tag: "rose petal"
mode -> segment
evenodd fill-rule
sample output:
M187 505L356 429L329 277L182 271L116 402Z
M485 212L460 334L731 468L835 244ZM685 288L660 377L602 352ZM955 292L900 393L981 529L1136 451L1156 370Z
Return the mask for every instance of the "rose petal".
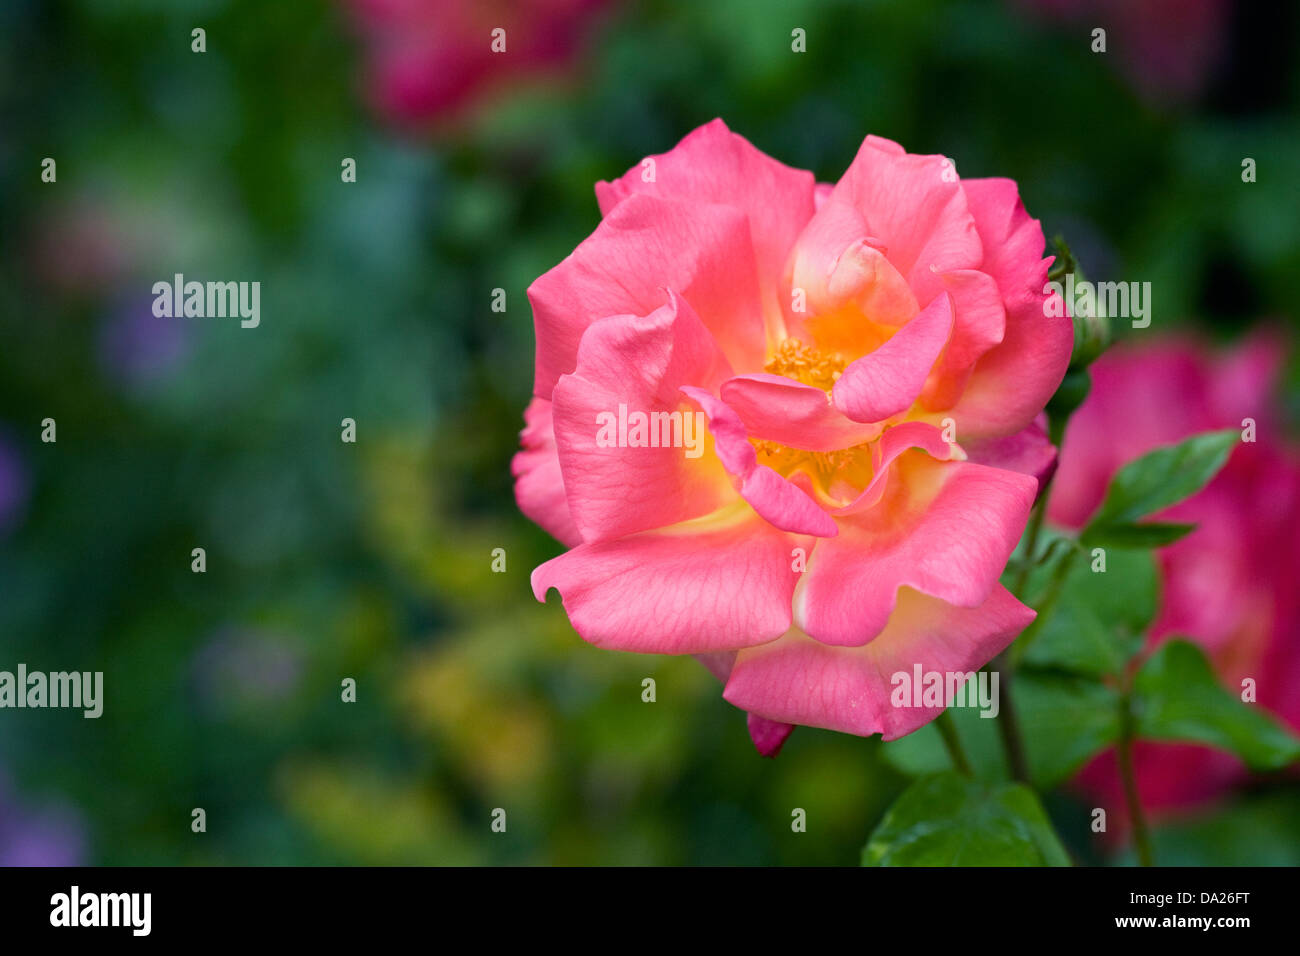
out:
M667 303L645 316L611 316L593 322L582 339L575 372L562 377L554 390L554 429L571 518L586 542L609 539L710 514L735 498L728 477L707 450L703 418L680 391L681 384L715 383L731 371L713 339L687 303L669 291ZM601 442L610 421L621 419L625 407L628 417L639 413L650 421L646 440L669 441L665 447L607 447ZM684 444L690 438L698 454Z
M722 384L720 396L740 417L747 433L753 437L777 442L791 448L815 451L829 451L847 448L873 440L883 429L879 424L854 422L833 406L829 396L824 390L782 376L758 373L733 377Z
M980 269L994 277L1006 306L1006 326L1003 341L979 359L959 400L947 413L957 422L960 440L1014 434L1029 425L1046 404L1063 378L1073 349L1073 325L1068 315L1046 316L1044 292L1048 261L1041 259L1044 242L1041 226L1025 212L1015 184L1008 179L963 180L970 208L983 239L986 256Z
M654 181L645 182L647 167L642 162L616 181L597 183L596 192L602 213L607 216L628 197L642 194L691 203L718 203L734 206L747 217L767 311L781 314L776 299L777 283L793 241L814 213L814 177L808 172L788 167L755 148L746 139L730 131L719 118L689 133L672 151L654 157Z
M557 452L552 423L552 403L535 397L525 411L525 427L521 433L522 448L513 458L511 468L515 483L516 500L522 512L563 544L571 547L581 542L582 538L570 514Z
M727 471L740 481L739 493L755 511L778 528L794 533L833 538L838 532L835 522L826 511L803 490L767 466L757 464L757 452L749 442L742 422L733 410L724 402L703 390L692 387L683 387L682 391L697 401L709 418L709 427L715 441L715 450Z
M527 292L533 307L537 340L535 395L548 399L559 377L575 369L579 342L592 322L611 315L647 315L663 304L663 288L673 288L690 303L735 368L761 367L766 344L757 273L747 220L742 212L728 206L671 202L637 194L619 205L569 257L534 282Z
M796 572L792 570L792 549L810 543L777 530L751 512L738 507L710 518L603 542L585 543L537 568L532 575L533 594L543 602L550 587L560 590L566 612L576 631L591 644L617 650L673 654L729 651L773 640L789 628Z
M829 729L864 736L881 732L887 741L906 735L933 719L943 708L893 706L891 677L900 672L912 675L917 664L926 672L963 674L978 670L1007 646L1033 620L1034 612L1020 603L1002 586L997 584L983 603L973 608L960 608L907 589L900 592L897 609L886 627L871 643L857 647L829 646L795 630L770 643L739 652L724 690L724 698L734 705L776 721Z
M947 342L953 323L952 298L943 292L879 348L848 366L833 387L832 398L836 407L851 419L861 422L882 422L910 408L919 396L933 366Z
M977 607L987 599L1023 531L1038 486L1029 476L964 462L938 462L918 451L900 455L893 467L906 469L890 482L884 497L871 509L837 519L841 533L835 538L817 542L795 596L795 621L808 635L828 644L861 645L873 639L886 625L901 587L908 586L961 607Z

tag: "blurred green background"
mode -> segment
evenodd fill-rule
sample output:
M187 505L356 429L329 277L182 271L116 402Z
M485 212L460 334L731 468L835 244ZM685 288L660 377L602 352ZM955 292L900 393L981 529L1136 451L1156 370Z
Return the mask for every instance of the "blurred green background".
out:
M1293 324L1300 259L1300 82L1296 7L1217 4L1211 43L1179 47L1176 23L1154 39L1193 79L1165 85L1164 61L1112 29L1110 53L1092 54L1090 29L1108 16L1106 3L762 0L608 3L579 18L572 61L414 120L377 117L356 5L315 0L8 0L0 9L0 477L12 506L0 525L0 668L104 670L107 704L99 721L68 711L0 712L0 849L99 864L256 863L850 864L904 779L882 762L879 742L799 728L776 761L760 759L713 678L693 660L621 655L585 646L558 607L533 601L528 573L560 548L516 511L508 468L532 382L533 325L524 289L596 227L595 180L614 176L717 115L774 157L834 182L868 132L953 158L962 176L1010 175L1049 234L1064 231L1091 278L1152 281L1156 327L1196 326L1229 341L1261 321ZM1294 803L1249 795L1159 833L1167 862L1229 862L1253 833L1277 862L1300 862L1300 813ZM261 281L261 327L246 331L235 320L154 319L151 286L179 271L191 278ZM1048 804L1077 858L1100 859L1067 795ZM1300 370L1291 362L1287 403L1295 424ZM207 573L190 572L191 548L207 549ZM1258 183L1242 184L1242 158L1258 160ZM357 703L340 702L342 678L357 679ZM57 183L40 181L42 158L57 159ZM356 444L339 441L343 417L357 421ZM191 833L192 808L207 810L207 833ZM357 182L340 182L342 158L356 158ZM508 833L490 832L495 807L507 809ZM808 811L807 833L790 831L794 807ZM40 442L45 417L57 420L57 444ZM657 703L641 702L643 678L657 679ZM792 28L806 29L807 53L791 52ZM491 573L492 549L506 549L507 573ZM206 29L206 53L191 52L192 28ZM494 288L506 289L507 311L490 310Z

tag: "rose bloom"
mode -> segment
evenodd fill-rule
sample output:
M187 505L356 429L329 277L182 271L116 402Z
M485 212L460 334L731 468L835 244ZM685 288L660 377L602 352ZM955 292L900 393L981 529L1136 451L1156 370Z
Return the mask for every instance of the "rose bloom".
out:
M607 0L351 0L344 0L366 48L366 87L374 110L397 124L414 124L454 114L481 101L508 80L536 79L541 74L562 72L575 56L595 13ZM506 30L506 52L492 51L492 30Z
M936 717L943 706L891 706L891 675L899 671L967 672L985 665L1034 618L997 580L1025 525L1042 473L1055 461L1038 416L1065 372L1073 342L1070 319L1045 315L1043 235L1008 179L961 180L944 157L911 155L891 141L869 136L838 185L818 186L810 173L783 166L715 120L596 192L604 218L590 238L529 288L537 339L535 388L514 469L519 507L572 550L536 568L531 581L539 601L556 587L575 630L596 646L629 651L698 655L725 684L724 698L748 712L759 751L775 754L794 723L896 739ZM633 413L679 415L682 437L655 422L653 443L633 426ZM698 449L685 443L692 420L708 423ZM627 417L627 435L610 442L612 417Z
M1092 366L1093 392L1069 422L1050 500L1048 519L1067 527L1080 528L1098 507L1111 477L1123 464L1149 451L1208 430L1243 427L1245 418L1256 422L1256 441L1239 443L1221 472L1199 493L1160 514L1159 520L1196 523L1196 531L1158 552L1162 602L1150 635L1150 647L1177 636L1191 639L1203 647L1227 688L1239 694L1243 677L1256 680L1258 703L1300 731L1300 601L1294 580L1300 557L1294 530L1300 522L1300 456L1281 445L1272 394L1283 350L1266 334L1256 336L1231 353L1217 355L1196 341L1180 339L1114 348ZM1189 808L1218 796L1246 775L1235 756L1200 745L1139 742L1133 753L1142 805L1153 813ZM1084 792L1116 808L1125 806L1113 750L1087 764L1077 781Z

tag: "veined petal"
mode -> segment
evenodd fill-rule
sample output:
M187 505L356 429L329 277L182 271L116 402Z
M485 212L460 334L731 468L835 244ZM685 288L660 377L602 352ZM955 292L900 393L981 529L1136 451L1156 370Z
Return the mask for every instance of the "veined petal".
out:
M1037 490L1036 480L1024 475L960 461L939 462L920 452L905 452L892 465L901 471L874 508L837 519L840 535L818 543L795 594L795 623L806 633L825 644L860 645L870 641L884 628L894 608L900 587L907 586L961 607L977 607L987 599L1023 531Z
M966 674L977 671L1013 641L1034 618L1034 612L1017 601L1005 588L996 584L984 602L973 608L960 608L905 588L900 594L897 608L883 631L868 645L851 647L826 645L794 629L775 641L739 652L723 692L726 701L774 721L824 728L864 736L881 733L887 741L906 735L933 719L944 708L893 705L894 674L913 675L918 664L923 673Z
M671 654L720 652L751 646L773 639L789 629L792 595L797 574L792 568L792 548L811 544L806 540L781 532L740 505L706 519L608 541L583 544L538 567L531 576L535 597L543 602L550 587L560 590L568 617L579 634L590 643L610 649Z
M515 483L516 500L522 512L563 544L571 547L581 542L582 538L571 516L564 488L553 430L552 403L535 397L525 411L525 427L521 433L521 449L513 458L511 468Z
M908 154L895 142L869 135L827 202L842 202L859 211L866 222L869 235L876 237L888 248L889 260L905 278L920 302L927 302L943 289L937 273L980 267L984 251L963 190L955 175L945 176L951 165L941 156Z
M931 370L947 342L953 326L952 298L944 293L937 296L931 303L876 350L850 364L833 387L832 396L835 406L851 419L861 422L882 422L910 408L919 397Z
M977 437L995 437L1013 434L1029 425L1046 404L1064 377L1073 347L1073 325L1064 308L1054 309L1057 315L1047 316L1044 304L1048 261L1041 258L1044 242L1041 225L1024 211L1014 182L1004 179L964 180L963 184L974 219L984 240L985 260L979 269L995 278L1006 307L1006 325L1003 340L978 360L959 400L947 412L958 424L958 433L963 441Z
M868 442L879 436L883 426L878 424L854 422L834 407L826 391L783 376L764 373L736 376L722 383L720 396L739 416L748 434L756 438L777 442L788 447L814 451L832 451Z
M739 481L739 493L757 513L780 529L794 533L830 537L839 533L835 523L827 512L802 489L784 478L768 466L757 464L757 452L749 442L742 422L735 412L722 400L699 388L683 387L682 391L697 401L709 418L709 427L715 441L715 449L726 470Z
M548 399L559 377L575 370L579 343L591 323L611 315L647 315L663 304L663 288L671 288L689 302L735 368L759 368L763 362L766 340L755 258L745 214L730 206L673 202L638 193L618 205L571 255L532 284L527 292L533 307L537 341L535 395Z
M879 441L872 447L873 473L871 481L853 501L833 512L837 516L848 516L874 507L884 495L893 462L906 451L917 447L937 460L965 460L965 451L958 446L945 440L940 429L925 422L913 421L899 424L888 428Z
M585 541L612 539L712 513L734 499L734 491L715 457L708 453L703 417L679 390L683 384L714 384L731 372L725 358L688 303L669 291L666 303L645 316L612 316L595 321L583 336L575 371L561 378L554 391L554 426L560 466L573 521ZM623 424L639 417L645 425L641 436Z
M954 316L952 334L935 371L921 397L921 404L928 409L950 408L959 398L978 359L1001 342L1005 336L1006 314L999 289L992 276L977 270L954 270L938 275L945 290L952 297Z
M796 236L813 215L815 181L811 173L786 166L754 147L744 138L730 131L719 118L692 131L672 151L649 158L653 165L639 164L615 181L597 183L596 193L603 215L610 216L620 203L637 194L691 203L714 203L734 206L747 218L767 313L781 314L776 300L777 286L787 256Z

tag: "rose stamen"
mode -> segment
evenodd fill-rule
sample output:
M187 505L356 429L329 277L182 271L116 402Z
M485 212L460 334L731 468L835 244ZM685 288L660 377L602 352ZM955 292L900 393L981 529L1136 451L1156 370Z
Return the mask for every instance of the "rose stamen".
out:
M806 346L797 339L788 338L782 341L773 356L764 364L764 372L784 376L828 391L839 378L847 363L838 351L825 356L814 347Z

